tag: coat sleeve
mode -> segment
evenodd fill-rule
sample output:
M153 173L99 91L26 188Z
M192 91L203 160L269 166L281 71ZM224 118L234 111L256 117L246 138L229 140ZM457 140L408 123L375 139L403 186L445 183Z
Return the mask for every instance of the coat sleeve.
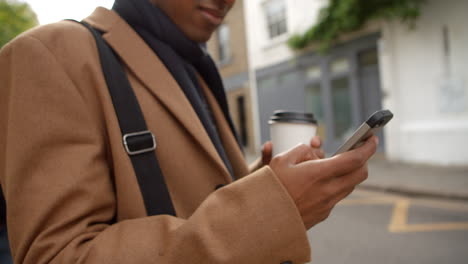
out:
M7 202L7 217L11 246L15 263L31 264L50 263L58 264L75 263L104 264L153 263L256 263L280 263L287 261L300 264L310 260L310 250L305 229L297 209L284 188L270 168L266 167L211 194L188 219L166 216L153 216L116 222L116 200L111 171L106 154L106 135L85 95L74 83L56 57L39 39L25 35L4 48L0 54L0 178Z

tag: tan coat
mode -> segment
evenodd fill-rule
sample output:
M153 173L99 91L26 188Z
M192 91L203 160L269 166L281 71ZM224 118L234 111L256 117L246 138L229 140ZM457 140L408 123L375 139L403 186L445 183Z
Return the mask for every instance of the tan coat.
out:
M305 229L297 209L287 192L268 166L249 174L241 153L212 94L204 87L207 98L213 110L227 154L239 179L232 184L228 172L183 92L155 54L117 14L99 7L86 21L104 32L104 37L122 59L127 68L128 76L138 98L148 126L157 137L157 153L178 217L162 216L147 217L132 165L122 146L120 130L102 73L94 39L87 29L77 23L66 21L39 27L22 35L5 47L0 54L0 178L8 206L8 224L12 253L16 263L34 264L45 263L141 264L146 263L280 263L287 260L299 264L310 260L310 251ZM215 185L231 183L216 191Z

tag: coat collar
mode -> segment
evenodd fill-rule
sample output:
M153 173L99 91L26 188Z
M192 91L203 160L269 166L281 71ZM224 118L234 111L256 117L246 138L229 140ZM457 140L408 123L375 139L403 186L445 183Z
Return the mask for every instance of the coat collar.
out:
M231 180L229 173L199 119L185 95L175 80L157 56L151 49L138 35L116 12L100 7L98 7L85 21L97 29L103 32L103 37L125 63L129 69L151 92L168 109L200 146L211 158L217 166L223 172L223 176L229 181Z

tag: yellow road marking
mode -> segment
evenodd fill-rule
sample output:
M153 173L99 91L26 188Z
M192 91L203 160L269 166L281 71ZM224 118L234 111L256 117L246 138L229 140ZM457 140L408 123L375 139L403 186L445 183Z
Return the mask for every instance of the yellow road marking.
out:
M409 200L404 199L404 200L397 201L394 207L391 221L389 227L389 231L392 232L397 232L403 228L401 227L406 227L407 219L408 216Z
M422 224L413 224L401 226L394 226L392 231L391 229L390 232L395 232L393 233L402 232L419 232L440 231L465 230L468 230L468 222L459 222L461 223L453 222L448 222L446 223Z
M393 212L392 218L389 227L389 231L394 233L409 232L418 232L439 231L462 230L468 230L468 222L450 222L442 223L420 224L407 224L408 214L408 210L410 203L410 201L406 199L403 199L396 202L394 207Z
M354 198L349 198L342 201L337 205L344 205L342 206L355 205L394 204L393 212L390 223L388 227L389 232L395 233L414 232L446 231L457 230L468 230L468 222L446 222L422 224L408 224L408 213L411 202L412 203L410 199L404 199L395 197L383 196L376 196L378 197ZM443 203L436 203L416 201L415 203L435 208L456 210L459 211L464 211L467 209L458 205L450 206Z
M342 200L342 201L337 204L339 205L363 205L382 204L392 204L399 200L394 198L385 196L383 197L363 198L358 198Z
M468 204L466 203L461 203L459 202L455 203L451 203L439 201L423 201L425 200L420 201L416 200L412 200L412 204L419 205L427 207L436 208L460 212L468 212Z

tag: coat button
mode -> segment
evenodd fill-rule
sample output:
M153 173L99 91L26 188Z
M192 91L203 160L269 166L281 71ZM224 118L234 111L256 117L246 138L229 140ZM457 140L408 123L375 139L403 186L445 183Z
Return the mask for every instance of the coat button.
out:
M217 190L225 186L225 184L218 184L215 188L215 190Z

